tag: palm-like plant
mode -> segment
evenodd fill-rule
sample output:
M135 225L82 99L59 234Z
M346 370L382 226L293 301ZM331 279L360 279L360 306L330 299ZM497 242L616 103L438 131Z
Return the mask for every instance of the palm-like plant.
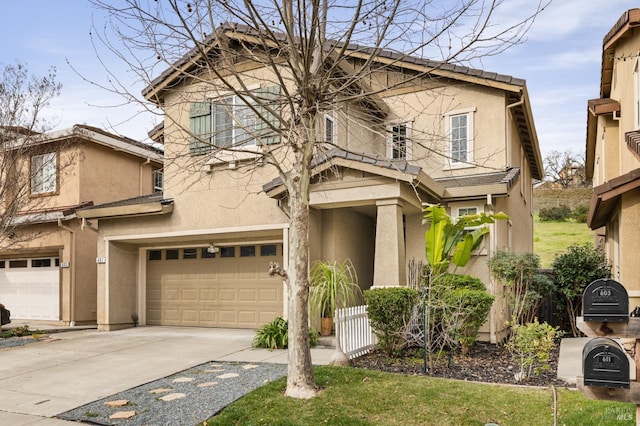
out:
M347 259L341 263L335 262L318 261L313 264L310 270L310 290L309 299L311 314L315 316L319 315L323 317L333 317L336 308L343 307L352 306L361 299L361 291L357 283L357 274L351 260Z

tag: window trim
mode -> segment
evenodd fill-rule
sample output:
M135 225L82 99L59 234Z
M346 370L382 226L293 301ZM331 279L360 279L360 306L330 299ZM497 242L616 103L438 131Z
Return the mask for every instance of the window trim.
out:
M470 204L462 203L451 208L452 212L455 208L455 217L453 214L454 219L456 220L461 217L460 210L465 209L475 209L477 214L484 212L484 206L480 204ZM472 254L477 255L482 254L486 254L487 240L486 241L487 236L485 235L482 241L476 250L472 251ZM471 227L465 227L465 231L472 231L479 228L488 226L485 224Z
M330 113L326 113L324 123L324 142L332 145L336 145L336 121L334 116ZM328 129L327 124L329 121L331 124L331 137L329 141L327 129Z
M392 161L410 161L413 157L413 146L412 142L413 124L413 119L400 119L389 122L386 127L387 135L385 143L386 147L386 157ZM405 126L405 158L393 158L394 144L394 127L398 127L400 126Z
M446 145L447 143L444 170L454 169L469 168L475 167L474 163L474 139L475 131L474 127L476 107L470 107L450 111L444 114L443 115L445 127ZM467 147L466 151L467 157L465 161L453 161L452 146L452 119L455 117L465 115L467 116L467 137L466 141Z
M153 170L152 175L152 180L153 188L154 192L161 192L163 191L164 183L164 172L162 168L158 168Z
M59 183L58 179L59 175L59 155L57 151L53 151L40 154L32 155L29 157L30 196L45 196L58 194L59 189ZM43 187L45 183L43 174L45 169L44 165L50 166L49 165L53 164L53 169L54 173L53 178L53 190L47 190ZM34 162L36 158L43 158L48 156L53 156L53 159L49 160L44 160L43 166L41 166L39 170L34 170ZM43 186L42 190L38 191L34 190L36 186ZM36 178L40 179L38 185L34 184Z

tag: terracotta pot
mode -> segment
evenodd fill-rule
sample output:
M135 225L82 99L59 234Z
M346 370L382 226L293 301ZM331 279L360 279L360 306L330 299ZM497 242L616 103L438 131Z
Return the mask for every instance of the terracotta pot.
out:
M331 335L331 333L333 326L333 318L329 317L322 317L321 320L321 327L320 334L323 336L327 336Z

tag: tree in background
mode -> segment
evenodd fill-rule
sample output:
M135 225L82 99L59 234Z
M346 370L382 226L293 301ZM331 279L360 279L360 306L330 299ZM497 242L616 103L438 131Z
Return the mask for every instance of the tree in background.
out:
M36 186L49 186L58 182L50 182L56 179L56 174L49 171L58 169L62 166L56 162L55 156L48 156L41 150L39 143L42 139L41 133L51 129L50 123L43 119L42 113L52 99L59 95L62 84L56 83L56 68L51 68L45 76L36 76L30 73L27 66L20 63L0 67L0 247L8 248L17 246L35 237L31 232L18 232L19 223L17 216L29 212L36 211L43 207L45 197L32 197L32 191L46 190L46 187L36 188Z
M575 187L584 187L588 186L590 182L586 179L585 164L586 162L584 153L575 153L569 150L563 152L557 151L552 151L543 159L545 170L545 177L547 181L559 184L564 188Z
M258 164L274 166L288 194L289 236L289 254L287 271L274 267L272 271L282 276L288 288L289 354L286 395L301 398L314 397L317 392L312 370L308 336L309 258L309 193L312 158L327 147L327 140L316 135L325 112L340 111L358 114L357 123L368 123L382 135L387 106L379 95L385 91L413 84L434 84L438 78L430 73L446 63L460 64L497 54L520 42L546 1L534 4L527 19L508 25L497 23L502 1L466 0L462 2L385 0L374 1L346 0L342 2L277 0L252 1L174 0L157 1L129 0L117 3L93 0L109 17L108 24L92 33L105 48L103 55L111 54L127 63L142 81L152 85L152 78L164 71L183 81L199 84L201 101L216 96L233 96L265 125L247 130L267 148L257 153L238 144L228 147L210 146L196 134L174 122L168 113L164 130L171 128L180 133L175 139L189 135L194 144L212 150L211 155L218 155L231 148L236 156L243 153L259 157L254 161L245 163L247 174ZM395 81L379 82L374 73L396 70L397 60L388 61L390 51L401 61L411 56L435 60L430 71L407 74ZM269 83L279 90L255 91L244 81L243 68L248 69L264 68L270 72ZM143 100L112 76L113 89L129 100L138 99L152 110L157 106L172 108L159 99ZM413 134L414 143L431 146L434 136ZM170 152L165 152L165 171L175 160ZM229 34L237 29L243 33L241 39L230 40ZM201 162L193 161L193 171L202 170ZM191 93L191 98L178 101L192 102L198 93ZM355 53L352 46L362 46ZM431 150L436 155L444 150Z

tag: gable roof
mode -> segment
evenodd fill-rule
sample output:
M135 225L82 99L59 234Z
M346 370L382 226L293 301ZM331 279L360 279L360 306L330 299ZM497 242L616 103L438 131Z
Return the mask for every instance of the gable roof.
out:
M526 156L534 179L543 179L544 169L528 93L525 80L502 74L475 69L459 65L411 56L400 52L356 44L350 44L346 46L345 55L349 57L367 59L375 54L375 62L440 77L493 88L504 91ZM265 33L245 25L229 23L223 23L216 32L207 37L200 45L193 48L149 84L142 93L148 100L161 104L164 91L174 88L182 82L186 76L198 68L198 59L216 48L218 41L221 37L257 44L263 39ZM368 97L367 103L382 116L387 105L376 94ZM329 51L333 49L345 47L343 43L328 40L325 47ZM268 33L274 37L284 39L285 35L280 33Z

